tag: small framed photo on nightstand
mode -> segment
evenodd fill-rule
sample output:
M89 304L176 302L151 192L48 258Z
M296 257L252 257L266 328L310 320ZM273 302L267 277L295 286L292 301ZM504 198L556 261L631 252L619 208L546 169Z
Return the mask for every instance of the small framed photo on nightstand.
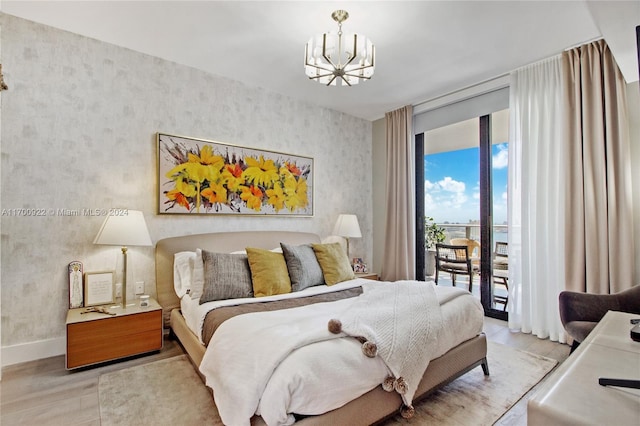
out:
M354 272L357 273L366 273L367 271L367 267L362 258L353 258L352 264Z
M84 302L84 306L86 307L102 305L114 303L114 275L112 271L103 271L99 272L87 272L85 275Z

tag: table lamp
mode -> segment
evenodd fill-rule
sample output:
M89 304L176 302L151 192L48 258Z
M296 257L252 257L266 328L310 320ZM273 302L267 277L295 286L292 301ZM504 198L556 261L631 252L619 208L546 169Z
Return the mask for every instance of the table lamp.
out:
M122 306L126 309L127 279L127 246L151 246L152 244L143 214L141 211L123 209L118 211L118 215L111 215L107 216L94 240L94 244L109 245L116 245L121 246L124 261L123 263L122 298Z
M347 256L349 259L349 238L358 238L362 237L358 221L357 216L353 214L340 214L337 220L333 230L333 235L344 237L346 239L347 251Z

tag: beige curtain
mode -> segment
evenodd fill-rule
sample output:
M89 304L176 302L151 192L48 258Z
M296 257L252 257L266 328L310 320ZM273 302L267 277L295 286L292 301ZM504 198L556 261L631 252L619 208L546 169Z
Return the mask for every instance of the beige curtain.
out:
M570 290L602 294L618 292L632 286L634 260L630 153L625 86L623 78L606 43L600 40L563 53L564 105L568 112L568 122L565 130L567 163L568 193L566 208L566 287Z
M406 106L399 109L385 114L386 124L387 165L386 176L386 219L384 260L381 270L381 280L392 281L406 279L415 279L415 169L415 156L412 120L412 106Z

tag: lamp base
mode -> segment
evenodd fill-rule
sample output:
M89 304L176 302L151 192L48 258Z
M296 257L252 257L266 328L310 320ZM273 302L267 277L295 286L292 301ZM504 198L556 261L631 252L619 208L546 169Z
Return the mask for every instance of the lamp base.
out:
M123 256L123 274L121 294L122 296L122 308L126 310L127 302L126 298L127 294L127 247L123 246L121 250L122 250Z

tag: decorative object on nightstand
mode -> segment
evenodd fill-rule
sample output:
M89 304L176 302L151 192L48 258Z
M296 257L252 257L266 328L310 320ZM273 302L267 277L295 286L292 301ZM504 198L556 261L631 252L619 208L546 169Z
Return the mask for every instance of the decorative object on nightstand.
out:
M337 236L343 237L346 241L347 251L347 257L349 257L349 238L358 238L362 237L358 221L357 216L353 214L340 214L337 220L333 230L333 234Z
M362 258L353 258L352 262L352 266L355 273L364 273L368 272L367 267L367 266Z
M112 271L102 271L100 272L89 272L85 273L84 304L85 307L105 305L114 303L114 275Z
M94 244L111 245L116 245L121 246L123 257L123 272L122 287L121 291L122 295L122 304L123 308L127 307L126 297L127 295L127 246L151 246L152 244L142 211L119 209L113 209L112 214L107 216L94 240Z
M78 308L84 306L83 281L83 264L77 260L69 263L68 267L69 281L69 308Z

